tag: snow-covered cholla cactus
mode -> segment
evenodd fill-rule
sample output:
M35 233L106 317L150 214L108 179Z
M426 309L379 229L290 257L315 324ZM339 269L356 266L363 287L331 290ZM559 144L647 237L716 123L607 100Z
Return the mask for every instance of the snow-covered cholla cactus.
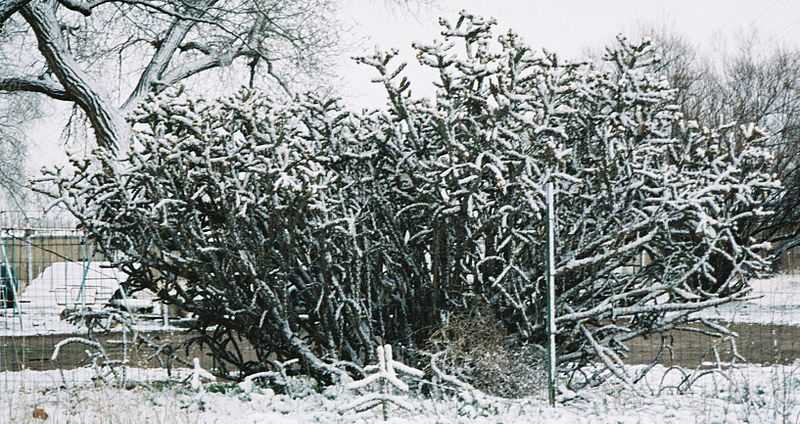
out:
M394 360L391 345L387 344L376 348L378 363L365 367L364 371L368 373L365 378L348 383L345 387L351 390L356 390L366 388L377 383L380 391L362 396L350 403L341 407L342 412L353 410L360 412L368 410L381 404L384 421L388 419L388 404L393 404L407 410L413 410L412 406L400 397L393 395L391 391L409 392L409 386L398 377L398 373L419 379L424 376L424 372Z
M417 47L419 61L440 73L434 99L414 98L393 52L378 52L359 61L375 68L389 100L383 111L346 111L337 100L303 95L286 104L249 90L218 100L189 99L176 91L148 99L133 115L136 142L124 163L112 166L115 156L101 149L86 159L73 158L71 171L53 172L46 180L57 187L55 196L77 216L90 237L131 276L131 288L152 290L168 302L197 317L198 342L214 351L220 374L230 377L229 366L246 374L270 371L272 359L300 358L302 367L323 381L334 381L346 370L364 366L378 339L420 349L448 315L478 308L490 310L519 341L544 346L545 182L554 181L557 191L557 324L570 330L558 334L559 363L577 365L599 358L613 369L625 356L627 340L696 322L712 334L725 335L724 328L696 320L690 313L745 296L748 277L766 265L757 253L759 241L741 237L738 229L765 214L764 200L781 188L766 171L762 134L755 128L732 125L711 129L682 120L672 102L676 93L657 72L657 58L647 42L633 43L620 37L599 62L567 63L551 53L532 51L512 32L493 39L494 22L462 13L455 23L442 21L444 39ZM244 357L242 342L254 347L257 361Z
M219 374L229 376L229 367L247 374L271 370L271 358L277 353L278 359L301 358L305 367L321 380L335 381L342 372L318 358L323 357L362 362L372 345L360 341L372 339L360 295L364 289L346 275L364 265L355 263L358 239L359 199L348 196L359 183L347 174L336 170L340 163L361 161L356 147L345 144L352 139L350 126L359 131L358 122L333 101L310 97L282 106L259 94L244 90L233 97L218 101L190 100L175 92L142 105L134 115L137 143L130 152L123 174L101 165L113 160L108 152L99 149L91 160L74 159L75 175L59 181L69 206L105 252L114 252L130 276L132 289L150 288L166 301L196 316L200 336L191 342L208 346L217 356ZM252 345L258 361L244 358L242 342Z
M387 225L396 238L403 237L402 258L388 274L425 300L410 304L412 317L428 317L486 302L521 339L544 346L545 181L553 180L557 188L557 325L577 330L558 335L559 363L580 363L600 357L613 368L626 353L625 341L695 321L690 312L738 299L747 293L747 277L766 265L757 253L758 241L740 238L736 228L765 213L763 201L780 187L766 171L769 158L762 146L763 134L730 126L711 129L681 122L668 80L654 72L658 61L648 42L632 43L621 36L598 63L563 63L554 54L533 52L511 32L491 41L492 22L463 13L455 24L443 21L445 40L418 47L420 61L439 70L438 92L434 102L412 99L409 85L391 65L394 53L377 54L361 60L377 69L390 98L387 138L375 145L392 147L395 161L378 169L392 170L376 180L389 182L384 192L390 196ZM726 332L712 324L706 330L719 336ZM392 173L406 177L396 185Z
M193 366L191 374L189 377L190 387L194 390L200 392L204 391L203 381L215 381L216 379L213 375L202 367L198 358L193 358Z

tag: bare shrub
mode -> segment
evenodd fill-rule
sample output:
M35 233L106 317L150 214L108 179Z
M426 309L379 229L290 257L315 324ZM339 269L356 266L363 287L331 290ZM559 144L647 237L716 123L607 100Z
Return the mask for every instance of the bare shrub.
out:
M519 398L542 392L546 384L545 353L531 345L522 343L505 329L493 316L490 311L473 310L469 313L452 315L441 328L433 334L430 341L432 345L443 349L444 353L439 356L438 366L443 371L459 379L488 394L510 398Z

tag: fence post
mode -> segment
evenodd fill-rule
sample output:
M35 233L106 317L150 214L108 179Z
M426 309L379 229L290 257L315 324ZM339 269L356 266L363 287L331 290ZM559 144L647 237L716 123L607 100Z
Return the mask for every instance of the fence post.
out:
M22 313L20 308L18 299L19 293L18 285L11 269L11 263L7 254L5 242L7 238L3 238L0 244L0 254L2 254L2 262L5 264L4 268L6 276L10 284L13 295L14 309L16 312L19 319L20 329L21 331L23 327Z
M555 406L556 364L556 352L555 337L556 333L555 316L555 269L554 258L555 254L554 237L554 228L555 224L554 213L553 188L553 183L549 180L546 184L547 216L547 270L546 274L547 280L547 328L548 362L548 400L551 406Z
M26 286L28 286L32 283L33 279L33 258L32 241L31 236L32 230L26 227L25 232L25 236L24 243L25 241L26 264L26 275L27 279Z

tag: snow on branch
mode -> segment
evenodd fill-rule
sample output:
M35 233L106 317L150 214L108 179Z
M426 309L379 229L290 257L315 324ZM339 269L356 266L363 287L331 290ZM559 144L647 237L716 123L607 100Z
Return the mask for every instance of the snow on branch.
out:
M365 378L351 382L345 385L346 389L355 390L362 389L376 383L380 386L380 393L369 393L341 407L341 412L352 410L359 412L367 410L380 404L383 408L384 420L387 420L387 402L408 410L413 410L412 406L401 398L391 394L390 387L405 393L409 390L409 386L398 377L398 371L411 377L422 378L424 374L422 371L394 360L391 345L387 344L376 348L378 364L365 367L365 371L369 373Z
M764 241L742 236L740 228L770 212L767 201L780 193L757 131L736 124L710 129L684 123L674 104L676 93L658 72L657 58L648 44L619 39L602 61L573 63L549 53L535 53L511 32L492 39L493 22L465 13L446 26L442 40L416 47L420 62L438 73L435 98L416 98L394 50L358 59L374 69L388 99L385 109L348 111L339 99L308 94L287 102L247 88L220 99L191 98L177 89L150 96L130 113L137 142L113 171L95 164L116 163L100 150L88 158L74 158L68 170L50 173L43 182L56 187L54 196L78 217L84 229L130 278L132 289L149 289L196 319L194 342L212 350L218 375L261 375L273 368L272 361L299 360L295 368L328 383L346 379L343 367L357 375L375 349L383 350L360 387L380 380L399 390L407 387L395 374L416 371L391 361L390 343L424 347L452 315L482 309L517 341L533 347L544 347L545 184L551 180L556 188L557 323L577 326L557 335L559 362L573 370L599 360L612 369L626 358L625 340L662 331L710 328L711 333L734 337L693 318L693 312L745 298L750 278L767 268L759 253ZM242 343L255 347L255 360L242 354Z

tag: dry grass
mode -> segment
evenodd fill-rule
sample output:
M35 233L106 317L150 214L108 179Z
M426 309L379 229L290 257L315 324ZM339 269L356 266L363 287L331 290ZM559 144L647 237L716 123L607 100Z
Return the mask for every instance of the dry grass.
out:
M546 373L542 354L529 346L520 344L510 337L500 323L490 314L483 311L473 311L472 313L452 316L444 327L435 333L430 340L432 344L445 352L442 357L440 366L445 371L489 394L509 398L519 398L541 392L546 383Z

